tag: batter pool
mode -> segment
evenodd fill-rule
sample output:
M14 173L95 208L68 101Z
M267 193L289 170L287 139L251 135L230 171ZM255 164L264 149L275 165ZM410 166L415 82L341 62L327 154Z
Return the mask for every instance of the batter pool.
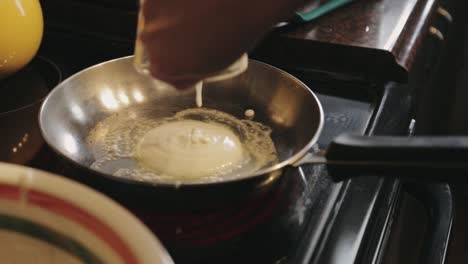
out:
M238 137L228 127L214 123L209 123L192 120L177 121L169 122L156 127L147 132L137 146L136 157L145 167L152 169L158 172L179 177L195 178L210 175L217 175L224 171L229 170L242 163L243 159L243 150L242 145Z
M274 143L271 138L271 129L261 123L246 119L239 119L229 114L216 110L204 108L193 108L178 112L174 116L156 120L144 115L145 111L124 112L109 117L100 122L92 131L87 140L89 145L93 147L93 152L96 159L91 168L120 177L136 180L157 183L198 183L213 182L246 176L277 163L277 155Z

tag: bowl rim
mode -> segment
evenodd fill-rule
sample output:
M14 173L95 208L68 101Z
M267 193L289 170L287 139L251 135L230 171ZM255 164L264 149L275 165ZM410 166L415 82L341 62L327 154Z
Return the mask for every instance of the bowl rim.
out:
M0 184L12 185L19 188L22 194L32 191L41 192L64 201L65 202L86 212L109 228L115 233L131 252L134 256L137 263L151 264L156 263L162 263L166 264L173 263L171 258L162 244L159 240L143 223L125 208L113 200L89 187L77 182L56 174L24 166L8 163L0 162L0 169L3 173L0 174ZM134 263L127 260L125 263Z

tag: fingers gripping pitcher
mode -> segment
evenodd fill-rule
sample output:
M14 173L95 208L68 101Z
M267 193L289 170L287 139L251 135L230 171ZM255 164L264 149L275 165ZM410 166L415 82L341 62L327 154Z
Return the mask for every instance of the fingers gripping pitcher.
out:
M145 20L141 6L145 0L140 0L140 7L138 19L137 36L135 45L134 64L137 71L143 74L148 75L150 74L151 63L148 56L145 48L140 38L141 34L143 31L145 24ZM201 92L203 83L220 81L235 77L245 71L248 65L248 58L247 54L243 54L238 60L231 64L228 68L201 81L194 85L197 91L197 105L201 107ZM154 80L160 85L172 87L173 86L169 84L160 80Z

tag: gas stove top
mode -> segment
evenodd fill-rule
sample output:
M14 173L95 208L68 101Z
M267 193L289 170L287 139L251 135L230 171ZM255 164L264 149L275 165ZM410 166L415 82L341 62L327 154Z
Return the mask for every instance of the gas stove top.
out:
M286 171L276 189L266 195L229 208L193 213L176 213L170 214L152 209L126 206L157 235L168 249L177 263L306 263L353 263L358 260L376 258L384 249L383 240L390 227L389 222L397 199L400 186L397 180L363 176L342 182L334 182L327 172L326 166L308 165ZM334 79L327 75L311 72L292 72L307 84L319 97L325 113L325 127L316 147L325 149L333 138L342 133L371 134L405 134L409 123L412 101L407 89L394 85L383 85L349 82ZM61 32L47 32L39 54L56 64L64 78L84 68L106 60L132 54L133 47L127 43L99 41ZM28 165L79 180L81 176L44 145L41 150Z
M286 170L277 187L267 194L231 207L190 213L168 213L149 208L123 204L138 217L160 238L177 263L382 263L389 248L388 243L401 200L402 184L397 178L381 178L365 175L340 182L333 181L324 165L310 165ZM275 35L266 45L262 45L250 56L284 69L299 78L315 92L322 103L325 115L325 125L316 147L324 150L336 136L342 133L377 135L408 135L415 104L413 91L408 85L388 82L388 67L369 67L381 45L368 45L368 36L380 36L378 44L391 42L390 53L379 53L387 63L396 61L390 54L405 55L404 66L410 70L413 57L405 53L416 50L418 41L407 42L404 36L420 37L419 26L403 34L381 34L383 29L395 31L394 23L412 18L420 19L419 9L424 16L437 0L399 1L380 0L376 1L359 1L333 16L322 19L320 23L314 23ZM136 25L136 1L130 1L41 0L46 24L45 34L39 55L56 66L60 73L52 76L65 78L85 68L104 61L132 54ZM60 174L76 180L83 180L81 173L73 169L42 142L42 146L27 165ZM436 260L445 256L443 248L428 247L427 256L422 263L443 263ZM374 69L385 74L387 79L375 78L350 78L363 69L356 69L356 63L374 74ZM13 124L22 125L33 119L10 119L0 114L0 126L3 134L9 135L4 128ZM451 207L443 206L440 200L428 199L438 206L430 209L432 214L451 215ZM442 221L433 221L432 225L442 230L444 222L450 231L451 216ZM444 245L447 233L436 233L428 241L440 239ZM27 135L20 135L17 139L30 141L40 134L36 132ZM342 65L344 55L351 59L346 60L348 68ZM344 20L355 27L341 27ZM45 83L51 89L56 79ZM321 48L318 52L310 47ZM336 72L328 72L332 67ZM321 63L327 66L318 68ZM355 16L363 12L364 16ZM38 104L33 110L38 111Z
M383 243L390 228L391 219L400 188L398 180L364 176L341 182L334 182L323 165L309 165L286 170L277 188L268 194L228 208L194 213L166 213L144 207L126 206L159 237L177 263L353 263L377 258L385 248ZM316 147L321 149L326 148L333 138L342 133L369 134L406 134L412 110L412 96L409 89L396 84L380 84L350 81L334 78L333 74L311 71L305 72L290 72L306 83L318 95L325 113L325 125ZM95 38L61 30L47 30L39 55L56 65L63 79L87 67L107 60L132 54L133 47L131 42ZM81 176L44 144L41 149L27 165L60 174L79 181Z

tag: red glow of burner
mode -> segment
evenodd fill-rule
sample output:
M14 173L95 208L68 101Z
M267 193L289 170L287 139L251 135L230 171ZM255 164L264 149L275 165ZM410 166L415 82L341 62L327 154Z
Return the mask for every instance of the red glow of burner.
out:
M282 193L282 188L278 188L265 196L250 200L234 207L225 208L210 212L195 214L174 214L168 215L157 212L132 210L158 237L164 243L178 243L189 244L193 246L205 246L239 237L259 225L270 219L274 212L279 199Z
M206 212L198 213L180 213L168 214L148 209L127 207L130 211L142 220L158 237L163 243L174 244L179 244L198 247L212 245L216 243L238 238L271 219L277 208L281 197L284 193L285 189L278 186L265 195L259 196L237 205ZM71 176L75 173L71 171L54 156L48 148L42 150L31 166L61 174Z

